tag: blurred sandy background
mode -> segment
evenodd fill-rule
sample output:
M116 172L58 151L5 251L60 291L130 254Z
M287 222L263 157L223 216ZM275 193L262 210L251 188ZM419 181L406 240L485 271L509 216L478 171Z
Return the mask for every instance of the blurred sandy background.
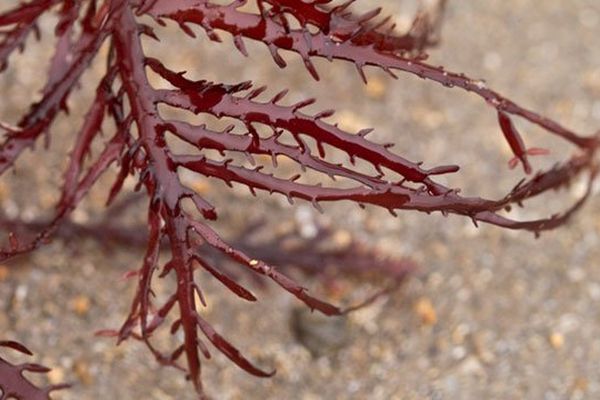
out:
M301 203L289 208L285 200L263 196L253 199L244 188L231 191L211 181L204 189L220 211L219 230L228 238L253 219L266 218L270 232L305 229L307 224L334 226L342 239L349 235L394 257L410 257L422 266L401 290L343 320L306 320L294 299L271 285L265 290L252 286L262 301L255 305L242 304L210 280L201 282L209 300L207 318L260 366L277 368L277 376L267 380L250 377L218 353L204 365L204 382L215 399L600 399L600 218L600 202L596 194L569 225L535 240L531 234L509 232L485 225L476 231L467 219L404 213L394 220L385 211L344 204L328 205L323 216ZM226 82L249 80L270 86L269 94L289 86L293 100L313 96L320 99L315 109L337 108L337 120L350 129L375 127L374 141L397 141L396 151L414 160L425 160L427 165L458 162L464 169L447 183L471 194L499 195L518 181L520 172L509 172L505 166L510 154L495 121L495 113L476 97L403 75L393 82L378 70L367 70L372 83L363 87L352 65L316 61L323 82L313 82L297 57L285 55L291 65L283 71L274 66L264 46L249 45L250 59L244 59L227 39L223 45L188 39L170 25L162 36L177 38L159 45L150 43L148 50L195 77ZM96 329L120 327L129 306L134 283L119 280L124 271L139 267L142 249L104 248L91 238L68 242L59 240L29 256L0 267L0 331L4 338L18 338L36 353L36 361L56 367L49 377L51 381L72 381L74 389L56 394L55 399L192 399L195 395L178 372L159 368L142 345L128 342L116 348L110 340L93 338ZM600 3L595 0L500 0L478 1L450 0L440 48L431 51L431 62L479 79L521 104L545 114L578 131L590 134L600 128ZM83 90L72 97L73 118L57 121L51 153L28 153L18 164L18 175L7 173L1 182L0 201L4 215L34 220L48 214L54 200L69 139L90 97L91 84L103 66L99 63L84 77ZM50 19L41 43L29 43L28 52L12 61L12 68L1 77L0 118L12 122L42 84L46 56L52 47ZM568 192L530 204L516 216L539 216L575 197L582 188L576 184ZM315 354L294 335L291 321L327 331L321 353ZM379 3L405 27L415 9L414 1L361 1L366 9ZM73 217L80 223L101 220L104 191L100 187ZM522 123L529 144L551 147L554 156L567 156L571 150ZM367 293L377 285L342 276L340 280L352 297ZM316 279L300 278L318 294L323 284ZM536 164L543 167L555 159L551 157Z

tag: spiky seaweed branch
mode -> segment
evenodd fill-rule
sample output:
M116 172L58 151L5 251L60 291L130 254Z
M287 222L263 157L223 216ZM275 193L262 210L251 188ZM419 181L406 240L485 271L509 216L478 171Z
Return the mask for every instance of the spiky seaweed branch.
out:
M348 11L352 1L340 5L330 1L256 0L257 11L247 11L245 0L237 0L224 7L205 0L32 0L0 15L0 66L7 67L10 54L23 47L29 34L37 34L36 21L43 15L58 8L57 44L41 100L33 105L15 126L0 123L6 137L0 147L0 174L11 168L20 155L43 135L49 138L49 129L61 110L66 110L69 96L104 42L110 45L105 74L98 84L95 98L75 138L55 215L33 240L27 241L10 234L8 247L0 251L0 260L33 250L46 242L113 163L121 167L109 195L109 203L118 195L128 175L138 176L138 188L148 194L148 239L144 261L136 274L139 284L128 318L119 331L104 331L122 341L131 337L144 341L160 363L186 371L198 392L202 394L200 353L210 355L199 333L244 370L258 376L272 375L254 366L203 319L195 298L205 301L193 272L196 267L205 269L242 300L255 301L257 297L196 251L202 242L256 274L267 277L314 309L331 316L345 311L309 295L307 290L267 263L224 241L207 223L217 218L216 208L179 179L179 170L188 170L204 176L247 186L253 192L261 190L311 202L318 209L322 202L345 200L384 207L394 214L398 210L450 213L511 229L539 232L560 226L585 202L596 173L595 158L599 136L584 137L503 97L480 81L427 64L424 49L436 42L438 15L420 13L408 34L396 35L388 18L379 18L380 9L360 15ZM138 21L144 14L163 26L168 19L177 22L184 33L194 36L190 23L202 27L210 40L219 41L218 30L230 33L238 50L247 55L244 39L263 42L280 68L286 64L277 51L288 50L298 54L312 77L320 79L312 59L342 60L354 64L365 82L364 66L376 66L393 75L400 70L449 87L457 87L478 95L497 111L499 126L515 156L510 165L521 163L526 174L533 172L529 156L545 153L542 149L528 149L511 119L520 116L579 149L569 160L524 179L500 200L460 196L459 191L436 182L435 176L458 172L458 165L443 165L427 169L366 138L370 129L351 134L326 121L334 112L305 113L313 98L289 106L282 103L286 90L265 101L262 97L265 87L253 88L251 83L225 84L191 80L144 54L140 36L159 39L153 28ZM588 189L583 197L563 213L532 221L514 221L501 213L507 207L566 185L583 172L589 172ZM349 187L303 183L303 174L286 179L234 162L234 158L213 158L205 150L244 155L253 163L255 156L272 156L274 168L278 157L285 157L303 168L333 179L340 177L354 184ZM163 117L159 112L160 105L237 120L246 130L241 134ZM183 344L166 354L151 343L152 334L174 314L171 333L183 332ZM162 305L155 300L151 285L156 276L175 275L176 289ZM115 133L88 167L83 165L101 131L102 122L111 118L115 125ZM198 149L198 154L175 154L168 144L167 136L174 135ZM350 165L332 163L326 159L325 145L349 154ZM147 67L169 83L174 89L156 89L148 82ZM378 173L370 175L354 167L356 158L370 163ZM159 264L160 241L167 240L170 260ZM258 134L256 124L269 126L270 135ZM384 172L385 168L403 177L395 182ZM284 133L292 136L293 145L280 140ZM307 144L306 137L316 143L316 150ZM299 22L299 28L292 28L291 18ZM194 209L184 206L190 200ZM440 1L438 13L446 3Z
M50 372L51 369L42 365L34 363L26 363L15 365L6 360L0 356L0 400L16 399L19 400L49 400L51 392L68 388L70 384L57 384L41 388L32 383L28 378L23 375L25 372L42 374ZM0 340L0 349L9 349L29 356L34 355L29 349L20 343L9 340Z

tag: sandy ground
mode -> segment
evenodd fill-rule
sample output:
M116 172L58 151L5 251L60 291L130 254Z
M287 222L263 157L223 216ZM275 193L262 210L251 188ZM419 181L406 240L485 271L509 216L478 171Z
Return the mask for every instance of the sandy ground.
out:
M271 232L290 226L301 231L307 223L330 225L393 257L412 257L421 267L402 289L343 320L308 317L293 298L274 287L254 288L262 300L257 305L242 304L210 280L202 283L209 301L206 317L259 365L279 371L273 379L251 378L218 354L204 364L204 382L215 399L595 399L600 398L600 265L600 200L596 194L569 225L536 239L531 234L507 232L487 225L475 230L467 219L404 213L394 220L387 212L344 204L329 205L322 216L302 203L290 208L285 200L260 196L257 200L238 188L232 191L211 182L208 197L218 205L222 217L216 227L228 238L253 219L266 218ZM141 249L112 246L109 250L93 239L76 240L58 240L35 253L0 267L0 331L3 337L20 339L36 353L36 361L56 367L49 380L75 382L74 389L54 395L56 399L194 399L194 394L179 373L159 368L141 345L128 342L116 348L110 340L92 337L97 328L116 328L124 321L134 284L120 280L123 273L140 265ZM392 82L380 71L368 70L372 85L362 86L353 66L316 62L323 78L321 83L312 82L297 57L289 56L290 66L284 71L275 68L263 46L249 46L251 59L243 59L228 42L224 46L184 38L172 26L164 33L179 38L177 44L152 45L149 50L200 78L230 82L250 79L270 86L272 92L289 86L293 98L319 97L318 109L337 108L337 119L350 128L375 127L374 140L397 142L397 152L428 164L459 163L464 171L447 182L469 194L500 195L520 178L505 167L510 153L503 141L492 110L473 96L406 76ZM600 4L595 0L491 0L487 2L450 0L441 48L432 51L430 62L486 80L487 84L524 105L544 113L581 132L592 133L600 127ZM4 176L0 201L5 214L30 220L46 215L57 195L55 189L68 140L56 140L48 153L27 154L19 164L18 174ZM40 83L35 80L43 66L35 56L48 51L49 40L31 47L1 79L0 117L10 121ZM103 190L97 190L73 218L84 224L102 219ZM531 144L551 147L554 157L565 156L571 151L522 123ZM382 3L402 26L408 23L412 2L364 1L365 6ZM350 298L359 297L375 287L375 282L354 279L340 274ZM522 217L539 216L562 204L552 196L518 211ZM77 121L90 94L84 89L73 101L73 119ZM55 129L57 137L68 138L73 126L63 117ZM324 287L319 279L304 277L304 282L318 293ZM556 197L571 200L582 188L576 185ZM292 327L309 330L310 340L299 340ZM92 80L100 65L84 78Z

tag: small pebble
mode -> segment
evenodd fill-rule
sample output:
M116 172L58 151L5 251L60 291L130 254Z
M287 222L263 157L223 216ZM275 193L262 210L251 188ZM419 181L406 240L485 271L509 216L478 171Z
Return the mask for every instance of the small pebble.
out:
M335 244L341 248L344 248L348 246L352 243L352 235L346 230L337 230L333 236L333 240Z
M197 179L199 180L194 180L194 181L190 186L192 190L199 194L207 194L210 190L210 184L204 180Z
M75 362L73 366L73 370L75 374L81 382L85 385L91 385L93 382L93 378L90 372L89 365L85 362L80 360Z
M71 309L76 313L81 316L87 314L90 308L90 299L87 297L83 295L78 295L71 300Z
M0 282L4 281L8 278L9 274L9 270L7 266L3 265L0 265Z
M485 374L484 368L479 360L475 356L471 356L464 359L459 366L460 372L465 375L474 375L481 376Z
M563 335L557 332L553 332L555 333L551 333L549 337L549 341L552 347L557 350L562 348L564 345L565 340Z
M423 325L431 326L437 324L437 314L433 305L430 299L423 297L416 302L414 308L415 313L419 316Z
M318 313L308 311L305 307L300 307L293 310L290 323L293 332L297 340L314 356L318 356L329 355L335 353L346 345L349 339L349 333L347 319L345 316L328 317Z
M377 100L381 99L385 96L387 87L384 79L377 77L370 77L367 84L365 87L365 91L368 97Z
M54 367L51 371L48 372L47 377L48 381L52 384L54 385L64 383L64 371L62 368L58 367Z

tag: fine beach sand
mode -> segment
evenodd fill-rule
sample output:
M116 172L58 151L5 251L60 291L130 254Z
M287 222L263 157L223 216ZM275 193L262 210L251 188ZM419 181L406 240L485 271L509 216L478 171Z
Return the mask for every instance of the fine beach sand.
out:
M475 229L469 219L406 212L393 219L387 211L344 203L325 205L322 215L303 202L290 207L285 199L260 195L255 199L244 189L190 177L221 214L216 227L227 239L253 221L265 219L265 226L254 239L261 241L288 230L308 235L312 226L328 226L335 231L333 245L350 237L391 257L410 257L419 267L402 288L342 320L310 316L290 295L269 284L263 287L247 280L260 302L245 305L203 274L200 282L209 302L205 317L251 359L266 369L278 369L272 379L258 379L246 374L216 351L203 366L203 380L209 393L216 399L600 399L600 199L596 190L584 208L565 226L535 239L532 234L485 226ZM313 82L297 56L284 54L290 67L278 70L264 46L249 44L250 59L239 54L225 34L223 44L209 43L202 34L194 41L169 24L162 44L148 43L148 51L196 78L231 83L246 80L269 85L268 95L289 87L291 101L314 96L320 100L311 110L337 109L334 119L352 131L373 126L373 141L398 143L394 150L412 160L424 160L426 166L457 163L462 171L445 182L471 195L500 196L520 179L521 171L506 168L511 152L503 140L494 111L476 96L404 75L393 81L381 71L367 69L371 84L364 86L352 65L315 61L322 82ZM74 382L73 389L55 394L54 399L195 399L192 388L178 371L159 368L141 343L128 342L116 347L111 340L92 336L97 329L118 328L126 316L135 285L120 279L125 272L139 267L144 249L115 245L104 247L92 237L58 239L33 254L0 266L0 339L18 339L35 352L35 361L55 368L48 378L53 382ZM478 1L450 0L440 46L431 51L430 63L477 78L518 103L550 117L579 132L590 134L600 129L600 5L597 0L500 0ZM4 214L33 221L48 215L58 195L66 151L103 64L95 62L72 101L72 119L63 116L57 121L49 153L40 144L36 153L28 152L18 164L18 174L7 173L0 182L0 205ZM43 83L45 60L52 48L52 21L46 22L41 43L30 42L27 50L0 79L0 119L15 123L19 112ZM517 218L534 218L553 214L583 191L581 183L528 204L512 213ZM550 148L551 156L533 159L537 168L568 157L573 149L521 121L517 122L529 145ZM107 178L74 215L75 222L87 224L102 220L106 189L112 182ZM365 296L382 283L346 275L340 265L341 304ZM415 8L414 1L362 0L365 10L379 4L405 28ZM290 271L316 294L329 292L322 280ZM127 225L143 218L146 202L142 199L122 220ZM157 335L157 343L169 344L167 335ZM298 340L299 329L312 338Z

